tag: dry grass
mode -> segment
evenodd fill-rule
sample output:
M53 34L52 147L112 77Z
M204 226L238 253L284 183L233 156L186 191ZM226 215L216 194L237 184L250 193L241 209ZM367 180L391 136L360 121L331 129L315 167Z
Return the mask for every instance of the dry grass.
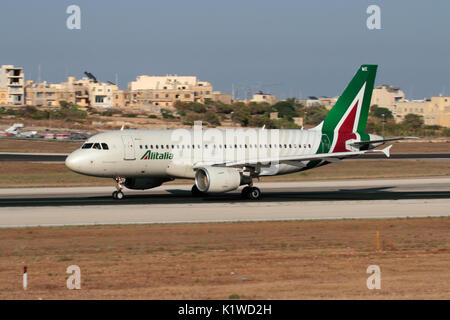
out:
M372 299L450 299L450 293L450 218L423 218L415 219L315 221L202 224L77 227L6 229L0 231L0 299L118 299L227 299L234 294L246 299ZM65 288L67 276L65 269L72 264L80 265L82 276L82 290L70 291ZM371 264L380 265L382 276L382 289L371 291L366 288L367 268ZM25 293L21 287L23 265L28 265L29 288ZM376 230L381 232L382 250L376 251Z
M0 152L18 152L41 153L69 153L80 147L82 144L82 142L55 141L47 141L25 140L6 139L2 138L4 139L0 139Z

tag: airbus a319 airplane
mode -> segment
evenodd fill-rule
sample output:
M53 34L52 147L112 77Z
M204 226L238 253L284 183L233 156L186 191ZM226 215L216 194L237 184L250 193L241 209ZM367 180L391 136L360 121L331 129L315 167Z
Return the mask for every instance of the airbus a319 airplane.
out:
M123 188L144 190L159 186L163 183L178 178L191 179L195 181L191 191L194 196L236 190L243 184L242 196L251 199L260 199L261 191L252 182L259 177L284 174L312 169L324 165L371 152L383 152L388 158L391 145L381 150L372 150L386 142L404 138L385 139L381 136L365 133L377 65L362 65L326 117L317 127L307 130L287 130L255 129L228 130L224 129L190 130L183 129L169 130L120 130L97 134L91 137L78 149L68 156L65 163L68 168L75 172L91 176L113 178L116 182L116 189L113 193L114 200L124 198Z

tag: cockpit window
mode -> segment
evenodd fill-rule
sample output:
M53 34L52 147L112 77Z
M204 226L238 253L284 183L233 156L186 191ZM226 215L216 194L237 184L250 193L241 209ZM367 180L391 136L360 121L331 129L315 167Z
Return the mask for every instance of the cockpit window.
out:
M92 147L93 143L86 143L80 148L85 149L90 149Z
M100 149L101 151L101 147L99 143L95 143L93 146L94 149Z
M101 143L101 145L104 151L105 150L109 150L109 148L107 144L105 143Z

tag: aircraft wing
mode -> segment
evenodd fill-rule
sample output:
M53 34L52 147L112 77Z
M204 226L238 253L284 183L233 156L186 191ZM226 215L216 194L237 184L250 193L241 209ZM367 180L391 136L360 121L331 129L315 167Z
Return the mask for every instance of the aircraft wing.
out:
M339 162L340 159L356 156L368 153L382 153L386 155L386 157L390 157L389 149L393 146L391 145L381 150L368 150L349 152L343 152L327 153L304 155L297 155L274 157L261 158L241 160L225 162L200 162L195 164L193 168L198 168L205 165L214 166L224 166L229 167L236 166L234 167L254 166L260 164L266 164L274 162L277 163L289 163L301 161L319 160L323 160L331 162Z

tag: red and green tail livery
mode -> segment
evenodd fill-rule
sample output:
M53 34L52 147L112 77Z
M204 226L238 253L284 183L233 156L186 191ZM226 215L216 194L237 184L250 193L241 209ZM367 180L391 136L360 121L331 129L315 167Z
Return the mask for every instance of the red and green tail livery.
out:
M346 144L347 140L366 141L370 140L369 136L366 132L366 128L371 99L373 87L377 69L377 65L361 65L357 72L334 106L329 112L324 120L320 125L323 134L320 149L323 153L334 152L343 152L348 151Z

